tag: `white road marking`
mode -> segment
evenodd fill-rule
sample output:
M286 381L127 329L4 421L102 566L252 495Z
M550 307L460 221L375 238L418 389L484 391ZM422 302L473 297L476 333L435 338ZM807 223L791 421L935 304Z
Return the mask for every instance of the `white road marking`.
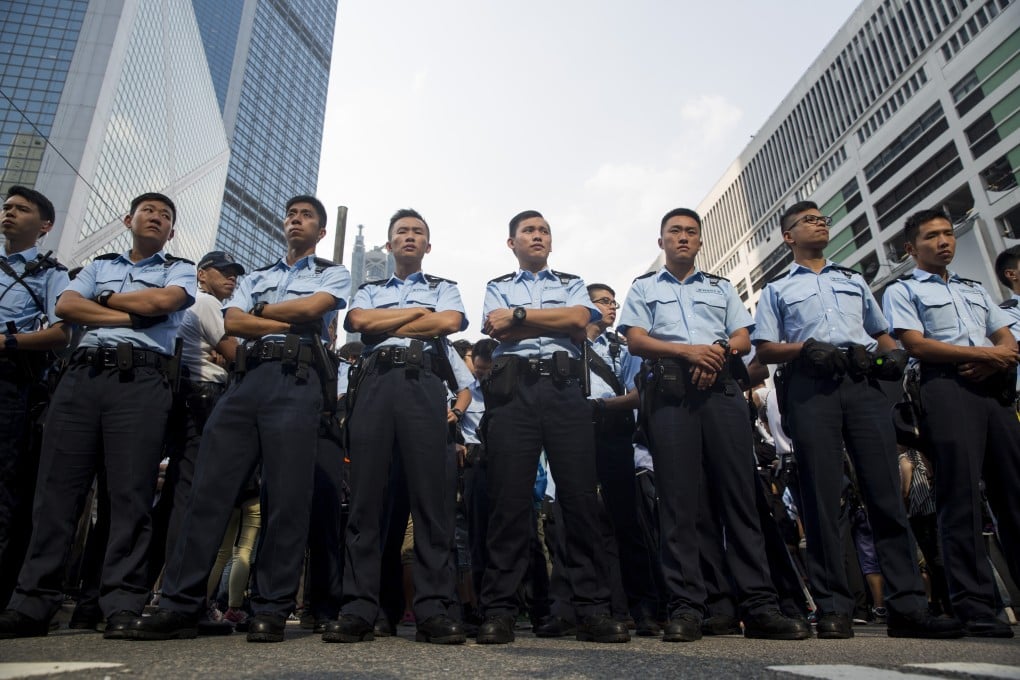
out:
M95 662L36 662L34 663L0 663L0 680L7 680L58 673L79 671L100 668L116 668L124 665L119 663Z
M804 665L770 666L769 670L807 677L828 680L932 680L932 675L922 675L891 670L855 665L842 664L840 665Z
M912 667L931 669L943 672L964 674L972 676L995 678L1010 680L1020 680L1020 668L988 663L945 662L941 663L908 664Z

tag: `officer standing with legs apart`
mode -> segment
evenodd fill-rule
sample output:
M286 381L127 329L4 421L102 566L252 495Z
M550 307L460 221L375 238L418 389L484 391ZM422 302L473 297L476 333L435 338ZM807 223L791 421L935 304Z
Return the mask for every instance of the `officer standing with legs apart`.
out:
M621 315L619 328L627 337L631 352L648 360L651 377L643 387L642 414L655 467L657 489L659 493L663 571L669 593L669 620L662 634L665 642L695 641L702 637L701 624L705 614L705 587L700 575L697 520L700 504L702 465L713 490L712 508L721 518L727 541L726 557L738 592L747 637L796 640L811 637L806 622L782 615L768 568L754 496L753 444L746 403L729 367L750 351L749 329L753 322L728 280L699 271L694 262L702 244L702 221L695 211L679 207L667 213L661 221L659 243L666 261L662 269L635 279Z
M4 238L4 248L0 255L0 322L4 327L4 345L0 352L0 602L6 603L12 594L31 534L32 499L38 462L38 437L33 434L35 412L46 401L40 390L49 351L63 348L68 342L69 330L53 313L57 297L68 284L67 271L52 257L39 253L35 243L54 226L55 213L51 202L42 194L30 188L14 186L8 191L0 212L0 224Z
M410 208L397 211L389 222L387 249L394 255L396 269L392 278L363 284L355 294L344 328L361 333L366 347L352 377L347 397L352 402L350 415L351 503L346 535L343 599L340 619L328 625L322 639L327 642L356 642L374 640L374 627L379 611L382 545L390 527L394 496L404 491L387 487L394 477L391 467L400 466L406 481L414 532L414 605L418 641L456 645L466 640L462 625L450 616L456 606L454 565L451 560L454 541L455 486L448 475L448 409L446 384L455 385L444 336L466 329L467 323L456 282L422 273L422 258L431 250L429 227L420 214Z
M196 289L194 264L165 254L163 248L173 236L177 210L170 198L156 192L136 197L123 221L133 240L127 253L103 255L88 264L60 296L55 309L60 319L87 327L53 396L45 426L33 517L35 525L29 549L9 610L0 615L0 638L45 635L62 601L63 574L84 500L99 466L104 466L109 492L111 522L102 575L100 605L107 620L105 638L122 637L128 624L141 613L151 586L146 580L145 560L151 532L151 511L162 453L166 419L171 405L171 387L165 372L185 309L193 303Z
M983 478L988 500L994 512L1004 554L1015 577L1020 571L1020 429L1014 406L1018 351L1010 328L1012 319L993 303L987 291L978 282L960 277L948 269L955 255L956 241L952 223L944 212L926 209L909 217L905 225L906 251L915 259L916 269L889 286L883 300L892 331L912 356L920 361L921 431L935 468L935 497L946 575L954 614L965 622L967 636L1013 638L1011 626L996 617L995 582L984 542L980 482ZM1003 267L999 277L1016 280L1015 260L1012 267Z
M901 495L891 405L877 381L901 377L906 358L887 332L888 325L863 277L824 258L832 218L822 215L814 203L804 201L789 207L779 219L783 238L795 255L788 274L766 285L758 304L753 338L761 363L785 363L785 378L777 390L797 462L807 546L809 582L819 615L816 632L819 638L840 639L854 637L850 618L854 603L847 580L839 525L844 443L853 462L868 511L878 557L887 588L888 634L892 637L947 638L964 634L958 621L930 616Z
M237 497L259 463L262 471L262 533L255 572L257 590L247 636L248 642L282 642L287 618L294 608L308 532L319 420L323 405L336 398L336 367L326 354L323 338L328 338L329 321L345 305L351 278L344 266L315 257L315 245L325 236L327 215L323 204L313 196L299 194L288 201L282 227L287 244L286 257L245 277L223 309L226 333L248 339L237 351L233 380L206 423L200 447L191 501L185 511L176 545L166 564L160 608L152 617L135 618L126 636L134 640L158 640L195 637L206 596L206 582Z
M538 211L528 210L510 220L508 246L518 259L519 270L488 282L484 306L484 332L499 341L491 375L483 386L486 409L482 430L486 447L490 508L488 527L488 560L481 591L481 604L486 617L476 637L479 644L504 644L514 641L514 622L517 614L516 593L528 567L528 546L534 520L532 498L540 452L545 449L557 481L558 501L562 504L567 540L566 564L577 621L576 639L599 642L628 642L627 626L610 618L609 570L601 531L591 411L582 384L587 378L578 347L585 341L585 327L601 315L590 301L582 278L547 268L552 242L550 226Z

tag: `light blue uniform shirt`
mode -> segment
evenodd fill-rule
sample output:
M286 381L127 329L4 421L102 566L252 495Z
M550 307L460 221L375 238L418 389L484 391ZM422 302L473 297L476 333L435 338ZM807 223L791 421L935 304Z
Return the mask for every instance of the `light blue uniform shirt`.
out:
M346 267L308 255L291 266L282 258L272 265L255 271L241 279L232 297L225 302L223 309L237 308L247 313L258 302L273 304L309 296L321 292L329 293L335 300L334 308L322 316L320 337L327 341L329 336L328 329L338 310L344 307L350 291L351 277ZM264 340L276 341L284 339L284 334L263 335Z
M480 442L477 433L478 427L485 410L484 400L480 384L476 379L469 386L469 390L471 394L472 400L465 412L461 422L462 433L467 444L479 444Z
M993 302L987 291L977 282L963 279L950 271L948 283L936 274L914 269L909 278L900 279L889 285L884 296L884 309L890 321L889 330L913 330L922 332L926 338L958 346L993 346L988 337L998 330L1011 325L1012 319Z
M461 332L467 328L468 322L459 291L455 282L429 275L420 271L409 275L405 280L393 275L388 280L363 283L358 289L349 309L402 309L418 307L431 309L436 312L455 311L462 315ZM366 344L363 355L385 346L408 347L412 338L390 337L374 345L368 345L366 338L362 337ZM432 343L426 342L426 351L434 351ZM349 332L354 331L346 320L344 327Z
M601 319L601 314L591 301L584 280L574 275L561 273L545 268L536 274L522 270L488 281L483 308L483 321L492 310L522 307L533 309L560 309L579 305L589 310L590 323ZM556 351L567 351L572 358L579 358L580 351L567 334L549 332L539 337L500 343L493 352L494 358L506 354L547 359Z
M179 327L185 316L185 309L194 303L197 289L196 267L193 263L182 260L168 261L165 253L160 251L136 263L131 261L128 253L122 253L111 259L96 259L86 265L74 280L70 282L66 290L74 291L87 299L93 299L104 290L111 290L115 293L124 293L155 288L180 287L186 292L186 300L180 309L169 314L167 320L146 329L134 330L129 327L87 328L78 347L114 347L119 343L129 343L138 348L172 356Z
M727 340L736 331L742 328L752 328L754 323L730 282L723 278L710 275L698 270L682 282L663 266L658 272L647 274L634 280L628 293L617 324L617 331L624 334L631 327L643 328L653 338L664 341L698 345L711 344L718 340Z
M846 347L852 344L862 345L873 351L878 345L872 335L887 332L888 324L868 285L859 273L828 261L820 272L816 273L807 267L793 262L787 276L767 284L757 305L752 342L804 342L810 338L840 347Z
M593 340L588 340L592 350L600 356L613 372L626 392L634 388L635 378L640 369L641 359L631 354L626 345L616 344L618 351L616 357L612 356L612 351L613 344L606 333L602 333ZM607 398L617 396L613 388L600 377L593 369L590 373L591 388L590 399Z
M45 320L51 324L59 320L54 311L57 297L67 287L69 280L66 270L50 267L22 279L23 283L15 283L15 279L0 270L0 332L7 332L6 323L9 321L14 323L18 332L31 332L41 329ZM0 259L5 260L12 270L19 276L24 273L26 264L37 257L38 249L34 246L20 252L8 255L4 245L0 250ZM45 307L40 308L27 288L26 284Z
M1004 301L1003 305L1007 305L1012 301L1012 305L1003 307L1001 304L1000 307L1004 312L1012 323L1011 330L1015 339L1020 340L1020 295L1013 294L1008 301Z

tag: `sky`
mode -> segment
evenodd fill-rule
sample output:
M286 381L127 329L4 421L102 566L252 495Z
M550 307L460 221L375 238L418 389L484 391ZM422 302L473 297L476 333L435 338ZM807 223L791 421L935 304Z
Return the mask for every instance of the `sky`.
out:
M432 249L423 262L424 272L458 281L470 326L460 337L480 339L485 282L518 268L507 243L509 218L525 209L538 209L552 226L551 268L615 287L621 305L632 279L646 271L658 253L657 237L661 215L677 206L695 209L855 9L856 0L802 0L709 2L689 0L518 0L509 3L492 0L339 0L317 194L332 212L341 204L349 207L344 262L348 267L358 223L365 225L366 248L384 244L389 216L405 206L418 210L430 225ZM331 229L318 251L330 258L335 232Z

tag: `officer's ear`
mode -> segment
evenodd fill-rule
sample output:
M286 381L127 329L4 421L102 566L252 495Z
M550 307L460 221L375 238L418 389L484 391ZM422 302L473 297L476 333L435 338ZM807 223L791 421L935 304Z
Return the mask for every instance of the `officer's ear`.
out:
M45 234L51 231L53 227L53 222L48 220L44 222L41 227L39 231L40 235Z
M782 235L783 241L789 246L793 246L795 242L792 233L792 229L788 229L784 231L783 230Z
M131 227L131 222L132 214L129 213L124 216L123 220L122 220L126 228L130 229Z
M175 233L175 229L172 227L168 234L167 238L167 242L168 242L174 238Z

